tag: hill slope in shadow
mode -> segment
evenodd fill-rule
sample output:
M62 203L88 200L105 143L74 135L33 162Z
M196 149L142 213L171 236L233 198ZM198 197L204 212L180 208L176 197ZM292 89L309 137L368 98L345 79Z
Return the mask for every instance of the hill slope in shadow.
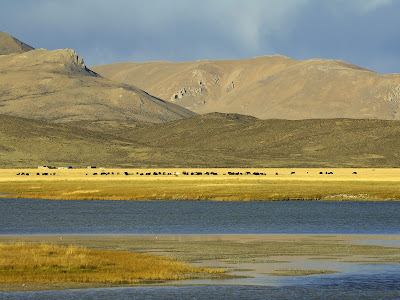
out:
M22 167L42 165L67 165L81 166L94 165L108 167L271 167L400 167L400 121L339 119L301 120L261 120L243 115L213 113L169 122L153 124L128 121L109 121L77 122L72 126L0 115L0 167Z

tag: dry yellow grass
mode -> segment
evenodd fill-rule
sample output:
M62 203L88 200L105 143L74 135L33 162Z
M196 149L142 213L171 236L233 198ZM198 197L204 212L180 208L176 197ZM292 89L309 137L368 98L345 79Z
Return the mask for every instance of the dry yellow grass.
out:
M182 263L169 258L123 251L92 250L73 246L62 247L49 244L30 244L18 243L16 244L0 244L0 283L33 282L51 283L58 282L68 282L132 284L151 281L178 280L210 276L224 273L225 270L196 267L190 267Z
M124 170L120 169L94 170L85 169L71 170L0 170L0 193L7 194L0 197L85 200L99 199L104 200L234 200L248 201L253 200L325 200L400 201L400 169L227 169L146 169ZM193 175L181 175L184 170L190 173L196 171L203 172L210 171L217 172L218 176L208 175L197 176ZM268 174L264 176L245 175L231 176L226 174L230 171L243 173L248 172L262 172ZM180 172L178 176L173 175L141 176L135 173L152 173L154 172L169 173ZM36 172L56 172L56 176L36 176ZM92 175L96 172L107 172L111 175ZM15 175L23 172L31 175ZM133 175L122 175L125 171ZM329 171L334 173L330 175L324 173Z
M93 199L126 200L271 200L330 200L395 201L400 200L400 191L398 187L400 179L400 169L395 169L288 169L186 169L189 173L197 171L203 172L210 171L218 172L218 176L206 175L199 176L189 175L182 175L184 169L178 169L92 170L87 169L73 170L55 170L45 171L37 170L1 170L0 175L0 193L9 194L2 197L57 199L64 199L89 200ZM267 176L241 175L235 176L223 175L230 171L241 172L265 172ZM152 173L154 172L169 173L180 172L178 176L173 175L141 176L135 173ZM56 172L56 176L35 176L36 172ZM96 172L107 172L111 175L92 175ZM30 175L14 175L18 172L30 173ZM333 171L332 176L324 173L328 171ZM133 175L122 175L125 171ZM356 170L358 174L352 174Z

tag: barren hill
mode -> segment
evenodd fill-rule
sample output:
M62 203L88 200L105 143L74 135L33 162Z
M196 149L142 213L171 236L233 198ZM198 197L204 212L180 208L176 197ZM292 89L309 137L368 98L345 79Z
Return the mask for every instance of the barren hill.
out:
M20 41L14 37L1 31L0 32L0 55L6 55L14 53L21 53L29 51L34 49L34 48Z
M304 61L298 61L282 56L275 55L242 60L184 62L180 63L165 62L121 63L92 67L93 70L110 79L135 85L158 97L180 105L198 113L219 112L247 114L263 119L275 118L284 119L341 118L400 119L400 74L383 75L342 61L316 59Z
M136 168L151 167L305 167L400 167L400 121L339 119L301 120L260 120L253 117L231 114L212 113L163 123L139 123L131 121L82 121L68 125L8 116L0 115L0 167L35 167L39 165L72 165L76 167L85 167L89 165L108 167L132 167Z
M132 120L146 122L158 122L178 119L194 115L194 113L177 105L158 99L131 85L114 82L100 76L86 67L82 59L71 49L49 51L40 49L18 54L0 55L0 114L18 116L35 119L48 120L59 122L66 122L84 120Z

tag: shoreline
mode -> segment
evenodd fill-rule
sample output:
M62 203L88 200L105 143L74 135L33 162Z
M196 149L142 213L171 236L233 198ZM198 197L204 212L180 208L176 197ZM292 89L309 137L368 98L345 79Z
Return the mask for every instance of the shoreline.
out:
M0 243L46 243L61 246L67 246L71 245L90 249L117 250L136 252L176 258L177 260L193 266L225 268L229 274L237 279L215 280L186 280L182 282L167 281L136 284L72 283L53 283L45 284L23 283L5 284L0 282L0 291L21 291L118 287L180 285L188 286L192 285L247 284L250 278L267 279L272 274L278 274L284 270L289 273L282 276L307 276L303 272L308 272L310 267L321 276L325 276L330 272L342 272L341 269L327 268L326 264L331 262L334 267L339 261L355 266L360 263L375 264L400 263L400 235L352 235L320 234L316 235L304 234L239 234L161 235L128 235L0 235ZM292 274L290 267L301 274Z

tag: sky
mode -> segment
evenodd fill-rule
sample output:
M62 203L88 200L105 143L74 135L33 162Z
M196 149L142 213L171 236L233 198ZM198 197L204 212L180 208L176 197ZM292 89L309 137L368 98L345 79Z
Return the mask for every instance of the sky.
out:
M242 59L266 55L280 54L299 60L318 58L343 60L384 74L391 73L400 73L400 0L201 0L31 0L0 0L0 30L11 35L35 48L56 49L73 48L88 66L117 62L170 61L191 61L205 59L215 60L226 59Z

